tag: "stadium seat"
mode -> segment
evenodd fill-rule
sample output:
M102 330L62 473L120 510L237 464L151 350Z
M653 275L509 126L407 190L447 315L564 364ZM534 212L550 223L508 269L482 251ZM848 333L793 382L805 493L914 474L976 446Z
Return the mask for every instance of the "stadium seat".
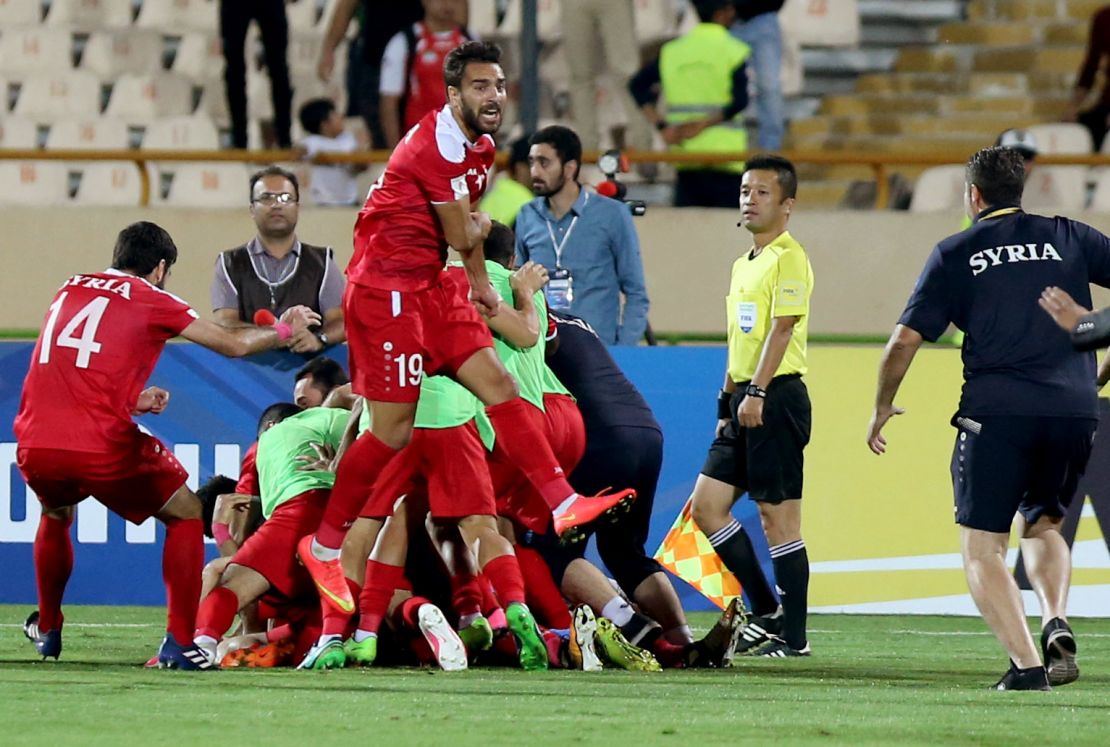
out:
M46 140L46 149L126 149L130 147L128 128L124 122L115 119L97 117L93 118L62 120L52 125Z
M82 165L82 173L79 185L73 200L75 204L103 206L137 206L141 200L141 183L139 171L133 162L103 161L105 162L90 162Z
M801 45L793 29L782 28L782 60L781 75L782 93L787 96L801 95L804 85L804 65L801 53Z
M1023 207L1032 211L1045 210L1065 213L1084 209L1087 195L1086 187L1088 168L1084 166L1038 166L1030 175L1024 190L1022 202Z
M183 35L172 64L172 71L188 77L196 82L222 81L224 62L221 41L218 35L195 32Z
M43 122L50 122L64 119L94 116L100 112L101 88L99 79L90 72L81 70L66 70L32 75L24 79L13 112Z
M537 10L537 36L541 42L550 42L557 41L561 36L561 6L558 0L536 0ZM496 32L496 37L507 38L514 38L520 36L522 24L522 0L510 0L504 17Z
M156 120L148 126L143 138L141 148L146 149L173 150L215 150L219 148L219 133L215 125L207 115L200 113L192 115L171 117Z
M236 163L184 163L177 166L165 203L180 207L222 207L242 209L248 204L248 194L249 172L246 166Z
M39 23L42 19L42 10L43 6L40 0L0 0L0 26L6 29L24 25L31 26Z
M676 7L673 0L634 0L635 26L637 38L641 45L646 45L663 41L672 38L676 35L677 19Z
M11 79L19 79L14 73L40 73L57 70L67 70L73 67L72 49L73 43L72 34L66 29L39 26L37 27L5 28L0 37L0 69Z
M959 209L963 204L965 167L957 165L946 165L929 168L918 177L909 208L911 212L929 212Z
M7 116L0 120L0 147L8 149L38 148L38 126L33 120L17 116Z
M315 76L323 41L322 35L314 34L302 34L298 33L290 35L287 58L291 76L295 77L309 75ZM347 57L347 51L346 42L341 42L335 53L335 68L332 75L333 79L344 80L345 76Z
M486 39L497 36L497 0L469 0L468 30L478 38Z
M210 80L203 88L196 111L199 114L204 114L220 127L229 126L230 118L225 88L222 81Z
M132 0L52 0L46 22L49 25L76 29L82 31L93 31L126 27L131 25L133 14Z
M157 73L148 75L136 74L125 74L115 83L105 114L125 121L129 124L147 124L161 117L191 114L193 110L193 87L191 82L182 76L171 73Z
M316 0L299 0L296 2L286 3L286 13L290 34L302 34L317 28L319 5Z
M127 73L139 74L161 69L163 42L161 34L156 31L147 29L118 29L113 31L101 31L90 34L80 61L80 68L96 73L101 79L112 81Z
M1090 154L1093 150L1093 143L1089 130L1082 125L1075 123L1048 123L1035 125L1027 128L1037 141L1038 151L1042 154Z
M152 28L168 34L179 34L189 31L199 31L217 34L219 25L218 9L219 3L212 0L143 0L139 13L135 21L136 25L143 28Z
M838 47L856 47L860 40L860 14L857 0L787 0L779 14L782 27L796 30L800 44L807 46Z
M0 204L19 205L55 205L67 202L69 197L68 184L68 169L62 162L44 161L0 161Z
M1089 208L1090 211L1095 212L1107 213L1110 212L1110 169L1104 169L1099 174L1096 180Z

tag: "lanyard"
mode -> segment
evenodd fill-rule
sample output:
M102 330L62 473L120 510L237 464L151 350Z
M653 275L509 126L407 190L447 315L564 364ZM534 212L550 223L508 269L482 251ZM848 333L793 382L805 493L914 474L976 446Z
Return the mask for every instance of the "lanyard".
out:
M553 226L550 220L545 220L548 232L550 238L555 252L556 262L556 268L561 267L561 256L565 246L573 231L577 223L580 216L576 214L560 243L556 241ZM589 196L589 192L584 190L584 205L588 204Z

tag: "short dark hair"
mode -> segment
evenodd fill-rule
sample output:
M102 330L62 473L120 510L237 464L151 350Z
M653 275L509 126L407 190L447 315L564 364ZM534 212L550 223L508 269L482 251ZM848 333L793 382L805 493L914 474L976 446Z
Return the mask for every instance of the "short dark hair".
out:
M529 139L529 145L545 144L551 146L563 164L573 160L579 165L573 178L577 181L582 162L582 146L580 138L573 129L559 125L552 125L540 129Z
M294 193L295 199L299 201L299 181L294 173L279 166L275 165L270 165L254 173L250 178L249 191L249 197L253 202L253 189L255 185L260 179L271 176L279 176L291 182L294 188Z
M968 161L966 168L966 181L978 188L984 201L988 206L1009 205L1020 205L1025 183L1025 173L1024 158L1021 153L1012 148L994 146L978 150Z
M322 125L336 109L335 103L327 98L316 98L304 103L299 112L299 120L304 130L311 134L320 134Z
M704 23L708 23L712 21L713 16L720 10L734 4L734 0L692 0L695 9L700 21Z
M511 265L515 252L515 237L513 229L499 222L493 220L491 230L484 242L484 255L486 259L491 260L507 268Z
M294 382L299 381L304 378L310 377L328 392L339 386L349 383L350 379L340 363L325 356L319 356L308 361L296 372Z
M165 260L167 270L176 262L178 255L177 247L168 232L157 224L147 221L139 221L124 228L118 235L114 248L111 267L115 269L133 272L140 276L150 275L161 261Z
M275 425L287 418L302 412L302 409L293 403L283 402L273 404L265 409L259 419L257 430L257 435L260 437L269 426Z
M196 494L201 501L203 531L206 537L213 537L212 524L216 500L220 495L234 493L237 486L237 481L223 475L215 475L197 489Z
M509 151L508 166L510 170L518 163L528 164L530 145L530 136L524 135L510 142Z
M755 170L766 170L775 172L782 191L782 199L795 198L797 194L798 181L795 167L788 159L775 155L761 155L750 158L745 164L744 173Z
M444 79L446 87L461 88L466 66L471 63L486 63L499 64L501 60L502 50L497 44L485 41L470 40L463 43L449 52L444 62Z

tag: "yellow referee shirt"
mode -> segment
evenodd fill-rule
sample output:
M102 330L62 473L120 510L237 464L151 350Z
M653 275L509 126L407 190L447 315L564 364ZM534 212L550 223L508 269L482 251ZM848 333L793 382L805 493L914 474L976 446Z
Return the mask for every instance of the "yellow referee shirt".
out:
M728 350L728 373L734 382L750 381L755 373L773 317L800 316L793 329L792 336L775 376L790 374L805 374L808 368L806 360L809 306L813 285L813 272L805 250L787 231L768 244L754 259L749 251L737 259L732 268L729 294L726 299Z

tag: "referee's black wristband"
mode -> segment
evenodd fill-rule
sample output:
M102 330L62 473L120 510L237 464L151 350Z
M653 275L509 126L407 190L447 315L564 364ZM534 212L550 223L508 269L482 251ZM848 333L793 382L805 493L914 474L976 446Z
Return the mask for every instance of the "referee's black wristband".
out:
M730 404L732 393L721 389L718 397L717 404L717 416L719 420L731 419L732 415Z
M745 390L745 395L749 397L753 397L762 399L766 399L767 395L767 391L764 389L754 384L749 384Z

